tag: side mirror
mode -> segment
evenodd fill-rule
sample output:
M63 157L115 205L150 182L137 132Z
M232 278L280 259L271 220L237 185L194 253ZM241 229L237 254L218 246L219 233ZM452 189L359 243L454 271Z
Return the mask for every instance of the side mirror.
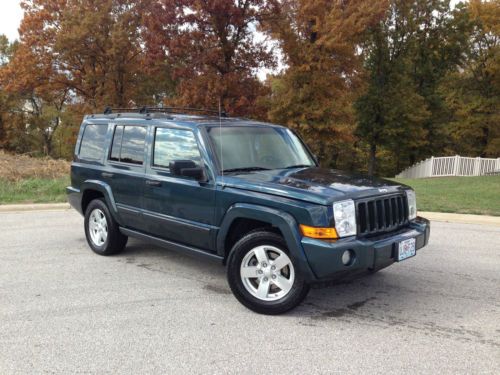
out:
M187 177L192 178L200 182L203 182L207 180L205 173L204 168L198 166L194 161L190 160L175 160L169 163L169 169L173 175Z

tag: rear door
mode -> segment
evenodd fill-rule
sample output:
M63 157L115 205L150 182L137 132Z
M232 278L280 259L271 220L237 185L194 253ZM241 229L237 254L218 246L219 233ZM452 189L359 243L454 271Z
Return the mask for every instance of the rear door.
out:
M159 126L151 128L150 141L150 149L148 153L150 159L146 168L146 178L144 188L144 217L148 224L148 232L159 237L206 250L213 250L216 229L214 225L215 199L215 185L212 176L208 182L199 182L191 178L172 175L169 169L169 163L174 160L192 160L198 165L207 169L207 175L210 176L207 165L205 164L198 138L194 131L189 129Z
M147 131L146 126L136 125L113 125L113 135L108 158L108 163L109 168L101 174L103 178L111 187L119 214L125 226L134 229L144 229L143 219L142 221L141 213L143 202L143 192L145 168L145 142Z

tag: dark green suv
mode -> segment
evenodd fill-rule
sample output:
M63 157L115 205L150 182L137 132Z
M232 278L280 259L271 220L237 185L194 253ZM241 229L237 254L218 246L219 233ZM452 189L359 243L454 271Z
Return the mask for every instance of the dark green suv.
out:
M67 188L69 203L85 217L85 233L90 248L99 255L115 254L124 248L129 236L149 241L167 248L217 261L226 265L228 282L236 298L247 307L259 313L278 314L293 308L303 300L312 284L375 271L412 256L429 241L430 223L416 215L415 193L406 186L388 181L319 167L315 158L298 136L285 127L245 119L173 113L172 109L143 109L137 112L118 113L108 110L103 114L86 116L80 128L71 170L71 186Z

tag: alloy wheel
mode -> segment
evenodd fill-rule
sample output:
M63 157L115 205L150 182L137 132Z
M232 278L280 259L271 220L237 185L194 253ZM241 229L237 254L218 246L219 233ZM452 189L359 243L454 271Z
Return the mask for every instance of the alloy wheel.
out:
M92 241L95 245L100 247L106 242L108 235L108 225L106 217L103 211L97 208L91 212L89 219L89 233Z
M286 296L292 288L295 278L295 271L291 260L285 252L277 247L264 245L253 248L246 254L242 261L240 269L240 276L245 289L253 296L263 301L276 301Z

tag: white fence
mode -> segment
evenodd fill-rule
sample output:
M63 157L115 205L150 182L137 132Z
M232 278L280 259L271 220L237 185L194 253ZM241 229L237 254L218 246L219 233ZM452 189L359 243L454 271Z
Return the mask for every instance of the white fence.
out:
M404 170L395 177L400 178L420 178L431 177L454 176L477 176L496 173L500 173L500 158L495 159L491 158L469 157L462 157L457 155L449 157L432 157L419 162Z

